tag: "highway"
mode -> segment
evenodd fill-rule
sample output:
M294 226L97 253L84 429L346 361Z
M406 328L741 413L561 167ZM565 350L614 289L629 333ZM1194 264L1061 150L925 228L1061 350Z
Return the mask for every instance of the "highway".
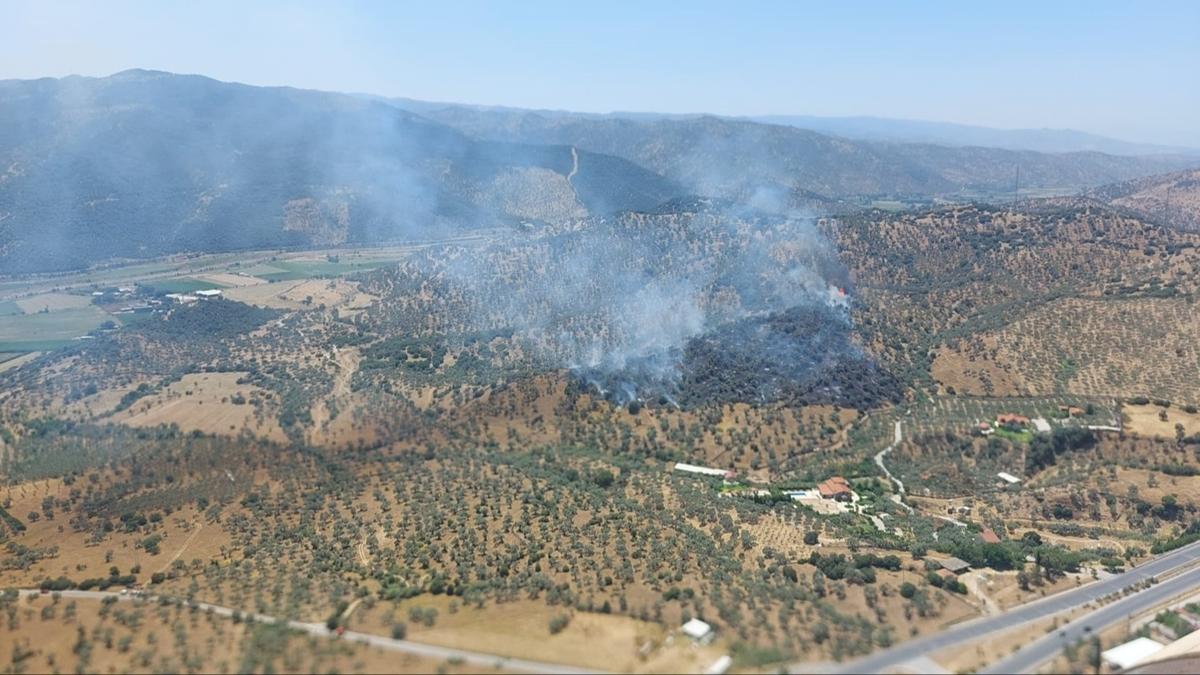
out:
M505 656L444 647L347 630L339 638L345 641L364 643L375 647L434 659L455 660L483 669L492 670L499 669L535 673L580 675L601 672L560 664L513 658ZM100 600L106 597L115 597L120 601L130 601L138 599L148 602L157 602L159 597L151 595L135 596L116 592L67 590L59 592L63 598ZM290 628L317 636L330 637L335 633L329 630L324 623L310 623L291 620L285 622ZM189 606L224 617L232 617L236 610L206 603L182 601ZM273 624L280 621L272 616L250 613L242 613L243 620ZM41 595L40 590L20 590L22 596Z
M1093 602L1154 577L1161 577L1200 561L1200 541L1154 558L1127 572L1089 583L1081 587L1058 593L1009 610L1001 614L978 618L955 625L940 632L911 640L862 658L840 664L827 672L844 673L879 673L946 649L966 649L979 641ZM1153 606L1161 594L1170 597L1200 583L1200 570L1193 570L1124 599L1129 601L1145 594L1145 600L1129 603L1119 602L1114 605L1118 618L1144 607ZM1025 662L1040 663L1038 656L1051 647L1038 647L1013 665L1018 666ZM805 672L812 664L798 663L788 667L789 672ZM1017 668L1005 667L1007 660L994 672L1015 672ZM1089 614L1094 626L1099 627L1100 613Z
M1008 657L979 671L985 673L1023 673L1031 671L1060 653L1062 649L1131 616L1147 612L1181 594L1200 587L1200 567L1196 567L1147 589L1101 607L1022 648Z

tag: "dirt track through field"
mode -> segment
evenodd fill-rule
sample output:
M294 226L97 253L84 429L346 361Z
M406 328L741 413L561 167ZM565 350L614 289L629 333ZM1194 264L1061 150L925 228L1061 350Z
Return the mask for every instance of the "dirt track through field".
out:
M183 552L188 548L198 535L204 526L203 522L199 522L191 534L187 538L182 545L174 554L171 558L166 561L157 571L159 573L165 573L175 561L179 559Z

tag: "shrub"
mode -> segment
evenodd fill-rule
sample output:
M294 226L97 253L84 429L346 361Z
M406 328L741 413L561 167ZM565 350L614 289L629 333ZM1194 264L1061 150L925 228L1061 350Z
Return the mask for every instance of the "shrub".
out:
M552 635L559 633L567 627L570 621L569 615L560 615L553 618L549 621L549 630Z

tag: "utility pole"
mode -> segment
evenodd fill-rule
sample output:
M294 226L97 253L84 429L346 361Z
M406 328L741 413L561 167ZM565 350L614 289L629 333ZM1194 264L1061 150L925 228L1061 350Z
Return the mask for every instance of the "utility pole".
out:
M1012 206L1011 210L1015 212L1019 196L1019 164L1017 164L1015 173L1014 188Z

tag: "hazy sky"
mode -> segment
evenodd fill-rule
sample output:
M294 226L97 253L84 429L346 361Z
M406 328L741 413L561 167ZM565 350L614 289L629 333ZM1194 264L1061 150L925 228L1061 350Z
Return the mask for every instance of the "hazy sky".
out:
M62 2L0 0L0 78L107 74L134 67L203 74L224 80L413 97L423 99L593 111L625 110L733 114L869 115L950 121L1000 127L1075 128L1129 139L1200 146L1200 1L1077 2L829 2L824 3L674 0L670 2L588 2L516 0L509 2L262 2L251 0Z

